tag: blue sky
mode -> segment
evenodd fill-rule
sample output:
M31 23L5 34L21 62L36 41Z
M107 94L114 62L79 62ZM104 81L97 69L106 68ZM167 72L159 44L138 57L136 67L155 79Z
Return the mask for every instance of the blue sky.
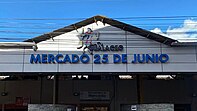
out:
M76 22L80 20L18 20L14 18L28 18L26 19L33 18L37 19L40 18L46 18L46 19L50 18L54 19L55 18L86 18L91 17L95 15L104 15L111 18L138 17L151 17L186 16L197 16L197 5L196 7L197 1L195 0L0 0L0 38L22 38L21 40L28 38L34 37L43 33L52 31L52 30L63 27ZM154 30L166 32L170 29L170 30L180 28L185 28L183 23L191 23L196 25L196 18L186 17L182 17L177 19L159 19L155 20L149 19L131 19L127 20L121 19L119 20L129 24L149 30ZM189 22L184 20L192 20Z

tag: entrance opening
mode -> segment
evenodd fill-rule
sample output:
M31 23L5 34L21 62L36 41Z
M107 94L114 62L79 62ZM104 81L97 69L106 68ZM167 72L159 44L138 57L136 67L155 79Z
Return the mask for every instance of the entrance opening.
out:
M81 105L80 110L81 111L109 111L109 106L107 105L93 104L89 104L87 105L86 103L85 105Z
M174 111L191 111L191 105L189 104L175 104L174 107Z

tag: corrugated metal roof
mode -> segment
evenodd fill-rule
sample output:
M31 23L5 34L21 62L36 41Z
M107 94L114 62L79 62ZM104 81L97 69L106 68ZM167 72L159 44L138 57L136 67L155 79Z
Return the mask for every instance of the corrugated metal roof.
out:
M160 35L143 29L127 24L113 19L98 15L93 17L92 17L77 23L73 24L70 25L53 31L46 34L41 35L37 37L26 40L23 42L33 42L38 43L57 36L63 34L77 29L82 27L93 23L97 21L102 21L100 22L106 23L110 25L121 29L135 34L140 35L146 38L171 46L174 43L176 43L176 40Z

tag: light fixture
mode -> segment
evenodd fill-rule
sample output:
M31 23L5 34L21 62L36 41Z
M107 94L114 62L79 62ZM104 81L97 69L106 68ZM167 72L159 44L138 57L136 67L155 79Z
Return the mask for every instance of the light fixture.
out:
M7 96L9 94L7 92L3 92L2 91L1 96Z

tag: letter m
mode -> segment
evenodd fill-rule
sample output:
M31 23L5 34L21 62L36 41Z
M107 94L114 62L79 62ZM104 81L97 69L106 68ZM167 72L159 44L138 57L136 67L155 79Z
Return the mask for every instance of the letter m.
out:
M36 54L36 58L34 54L31 54L30 63L37 63L37 62L41 63L41 59L39 53L37 56Z

